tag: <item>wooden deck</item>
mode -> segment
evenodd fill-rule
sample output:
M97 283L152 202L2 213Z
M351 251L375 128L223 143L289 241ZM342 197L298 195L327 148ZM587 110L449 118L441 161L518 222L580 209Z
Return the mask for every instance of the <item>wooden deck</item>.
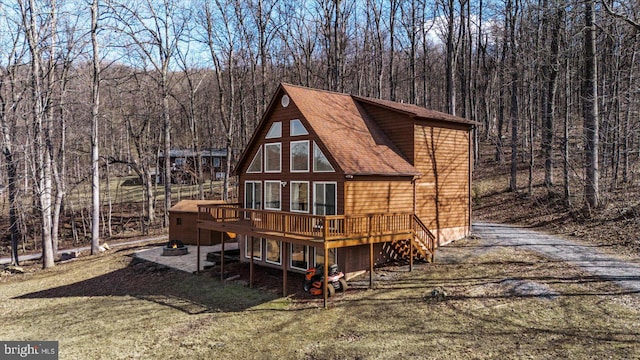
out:
M261 210L242 208L237 204L225 204L221 205L198 205L197 230L205 229L278 240L285 242L312 246L324 249L325 255L330 249L361 245L369 245L369 282L372 287L374 243L391 242L398 245L398 252L409 260L410 271L412 269L414 256L432 262L435 250L435 237L413 213L382 213L355 215L338 215L322 216L288 212ZM324 256L324 302L327 307L327 281L328 257ZM283 265L283 295L286 295L287 267ZM250 257L251 268L250 275L250 286L253 278L253 257ZM287 252L283 253L283 263L286 263ZM221 249L224 255L224 242ZM220 268L224 267L223 261Z
M321 216L287 212L260 210L241 208L236 205L200 205L198 219L198 228L212 230L236 233L316 246L322 246L326 245L328 249L366 244L411 239L414 235L414 216L410 213L370 214L358 215L339 215Z

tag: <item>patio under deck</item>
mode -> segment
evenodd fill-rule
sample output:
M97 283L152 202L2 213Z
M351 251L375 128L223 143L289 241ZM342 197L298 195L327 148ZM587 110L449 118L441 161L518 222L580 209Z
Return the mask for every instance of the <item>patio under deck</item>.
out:
M247 235L254 237L273 239L282 241L285 246L289 243L322 247L326 255L330 249L369 244L369 282L371 287L373 280L374 244L402 240L410 240L410 254L418 253L426 259L433 258L435 247L435 237L413 213L394 213L351 215L335 215L323 216L286 212L240 208L238 204L226 204L222 205L198 205L198 233L202 229ZM327 285L328 257L324 256L324 304L327 305ZM283 265L283 295L286 296L287 276L287 267ZM253 257L250 257L250 287L253 281ZM410 272L413 267L413 256L409 256ZM283 251L283 263L287 263L287 252ZM224 261L221 261L221 278L224 271ZM221 259L224 259L224 244L223 242ZM201 254L198 249L198 259Z

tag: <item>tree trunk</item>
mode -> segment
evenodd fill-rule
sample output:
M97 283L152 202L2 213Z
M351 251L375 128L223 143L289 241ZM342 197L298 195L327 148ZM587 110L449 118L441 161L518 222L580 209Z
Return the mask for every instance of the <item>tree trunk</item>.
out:
M515 28L518 10L518 0L515 0L515 5L513 8L513 12L509 11L511 19L510 22L510 40L511 62L511 102L510 106L511 128L511 173L509 187L510 191L517 192L517 167L518 123L518 82L519 80L517 64L516 39Z
M545 161L545 172L544 185L548 187L553 186L553 153L554 131L554 120L556 109L556 103L557 81L560 66L559 57L559 46L560 40L559 38L563 16L563 7L559 4L554 4L556 7L556 15L551 26L551 54L546 73L548 77L545 112L542 133L542 140L543 154Z
M165 179L164 186L165 193L163 215L163 227L169 227L169 210L171 206L171 158L170 154L171 150L171 120L169 112L169 98L167 74L168 68L164 68L162 76L163 108L163 138L164 152L164 175Z
M43 92L41 60L41 46L40 29L37 20L38 8L34 0L29 0L29 4L25 7L23 0L18 0L21 11L23 25L31 57L30 61L31 71L30 75L32 103L31 109L33 132L33 154L35 169L34 197L38 200L37 209L40 220L40 229L41 235L43 268L49 268L55 266L51 233L51 222L52 218L51 209L52 202L51 195L52 188L51 177L51 158L45 132L48 124L45 119L45 110L43 102Z
M565 59L565 101L564 103L565 111L563 131L563 182L565 205L570 206L571 204L570 195L571 197L569 178L569 137L570 115L570 99L571 83L569 59Z
M596 40L595 11L595 0L590 0L585 3L584 55L584 72L582 96L583 98L585 150L585 169L586 173L585 186L585 206L589 211L599 206L599 166L598 162L599 142L599 125L598 102L597 79Z
M456 65L456 54L454 40L455 18L455 6L454 0L448 0L447 27L446 52L446 86L447 108L447 112L452 115L456 115L456 93L455 89L454 76Z
M91 6L91 32L92 54L92 104L91 111L92 123L91 136L92 190L92 214L91 237L91 255L99 253L99 238L100 234L99 230L100 224L100 187L99 164L99 149L98 140L100 96L100 70L99 47L97 36L98 23L99 0L93 0Z

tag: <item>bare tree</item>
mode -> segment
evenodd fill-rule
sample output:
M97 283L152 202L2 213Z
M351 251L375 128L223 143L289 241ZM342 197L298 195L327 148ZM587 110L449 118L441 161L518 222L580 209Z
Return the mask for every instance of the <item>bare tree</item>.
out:
M456 115L456 92L454 80L454 76L456 69L457 51L455 43L455 22L456 18L455 11L455 0L448 0L443 7L447 21L446 42L446 88L447 108L447 112L452 115Z
M586 173L585 188L585 207L589 210L599 207L599 169L598 165L599 141L598 87L597 76L596 43L595 4L595 0L589 0L584 3L585 26L584 31L584 66L582 98L584 104L583 106L585 150L585 169Z
M560 66L559 50L560 48L560 35L561 27L563 23L564 11L563 5L552 1L554 15L551 19L550 30L550 54L546 68L547 86L546 93L545 110L543 119L542 136L542 147L544 155L545 167L544 165L545 173L544 184L549 187L553 185L553 165L554 119L556 114L557 82Z
M195 154L194 160L196 177L198 186L198 197L204 200L204 180L203 163L200 140L200 132L198 128L198 116L196 113L198 106L196 96L206 78L206 73L203 71L198 71L192 68L190 63L189 54L191 48L188 42L177 50L177 57L178 63L183 75L183 82L186 86L186 89L181 89L183 93L186 92L187 100L179 103L187 117L191 146Z
M236 125L234 114L236 99L235 89L236 85L236 79L234 75L235 59L235 44L237 35L234 27L231 8L234 4L229 0L222 2L217 0L215 9L207 1L203 6L204 17L202 21L204 28L204 42L207 46L214 66L217 87L218 101L221 123L224 129L225 139L225 146L227 153L226 169L223 181L223 200L229 200L229 178ZM216 28L217 23L221 25L222 29ZM222 65L226 63L226 70ZM229 88L224 88L226 83Z
M100 64L98 34L99 0L93 0L90 7L91 17L91 25L90 32L92 48L92 61L91 122L92 126L91 133L92 195L92 214L91 237L91 254L95 254L99 252L100 200L99 151L99 122L100 100L100 82L101 78L100 71Z
M508 0L507 5L507 15L509 18L509 35L510 56L511 78L511 92L510 107L511 129L511 161L509 191L517 192L517 165L518 125L518 90L519 76L517 64L516 31L516 26L519 8L519 0Z
M171 203L171 136L172 126L169 103L170 91L169 68L188 20L182 13L177 1L173 0L165 0L159 5L151 0L145 0L137 8L127 3L113 4L114 12L124 32L142 55L152 66L157 75L155 78L161 92L162 98L164 172L164 188L165 192L163 226L168 226L169 222L168 213Z
M28 0L28 4L23 0L18 0L22 21L23 28L29 49L30 59L31 99L32 104L31 108L34 163L35 185L35 195L38 200L38 214L40 218L40 225L42 248L43 269L55 266L51 233L52 215L52 169L50 149L46 142L46 134L48 130L49 122L46 118L44 102L45 92L45 87L43 83L42 58L42 40L40 30L42 25L39 21L41 9L36 5L35 0ZM51 11L55 13L55 2L51 2Z
M18 209L20 205L19 196L19 186L18 161L13 139L17 139L17 130L18 108L25 94L17 85L17 72L23 59L26 47L22 46L22 40L19 34L23 32L20 23L11 18L6 14L0 18L3 27L10 29L15 29L16 31L7 32L11 37L9 42L10 46L5 48L1 51L6 67L0 67L0 130L4 160L4 165L7 175L7 179L9 210L9 229L11 248L11 261L13 265L19 265L18 242L21 236L19 224Z

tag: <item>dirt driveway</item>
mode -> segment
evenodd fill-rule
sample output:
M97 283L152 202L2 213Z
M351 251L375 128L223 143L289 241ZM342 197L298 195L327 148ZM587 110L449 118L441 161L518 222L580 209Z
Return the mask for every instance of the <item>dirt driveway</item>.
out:
M482 243L486 250L502 247L534 251L552 259L567 262L603 279L612 281L632 293L640 294L640 260L636 259L623 261L606 254L596 246L585 245L555 236L510 225L480 222L476 222L473 226L473 233L482 239ZM447 261L446 252L443 260Z

